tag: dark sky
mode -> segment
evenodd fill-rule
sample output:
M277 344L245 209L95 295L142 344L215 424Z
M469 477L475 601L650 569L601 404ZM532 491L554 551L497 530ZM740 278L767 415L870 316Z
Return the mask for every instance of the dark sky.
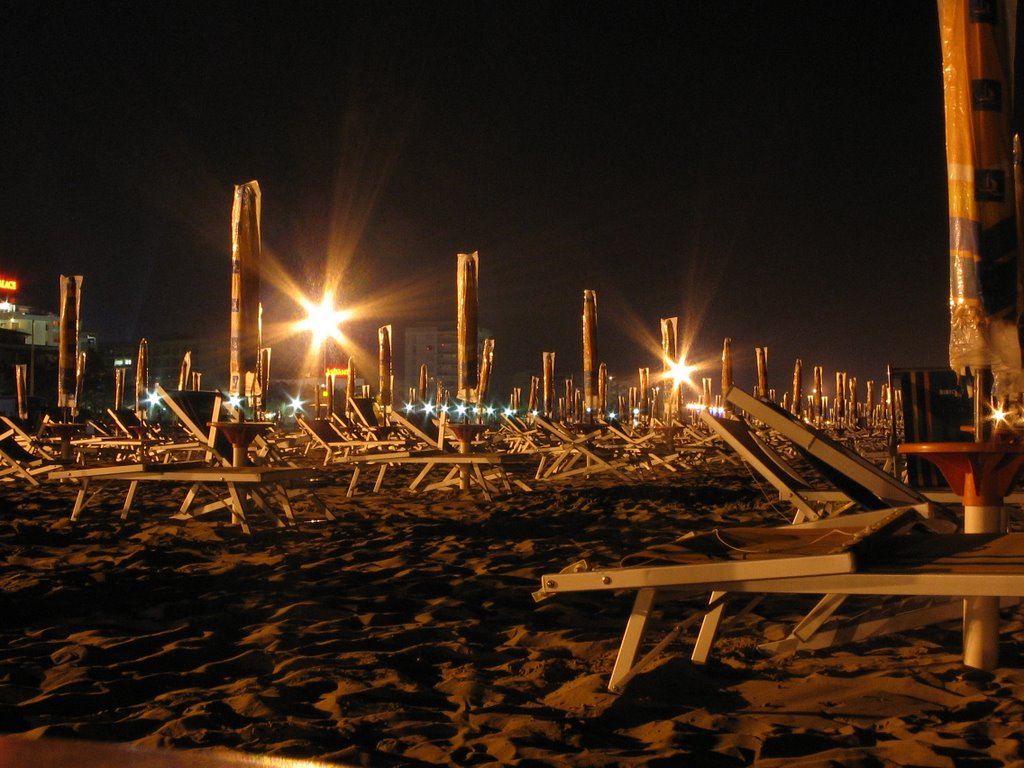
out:
M934 0L848 3L769 2L577 3L314 3L248 4L7 2L0 9L0 272L21 278L20 302L55 309L59 274L83 274L83 326L108 341L199 334L227 336L232 185L256 178L262 187L264 252L310 294L319 294L326 270L342 270L341 303L365 307L348 332L368 344L378 326L428 320L454 320L456 253L480 251L481 323L496 337L496 387L540 370L541 351L555 350L560 371L579 370L582 290L599 292L599 354L619 376L659 362L639 340L657 340L659 318L678 314L693 340L692 357L718 358L724 336L733 338L739 384L752 383L754 346L768 346L772 384L785 389L794 359L880 380L887 366L947 365L948 243L939 40ZM296 317L293 303L265 277L265 320Z

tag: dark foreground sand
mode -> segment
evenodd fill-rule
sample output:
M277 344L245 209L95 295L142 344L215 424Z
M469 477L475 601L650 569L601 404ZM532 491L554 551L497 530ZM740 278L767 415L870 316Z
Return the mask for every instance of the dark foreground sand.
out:
M619 697L604 691L632 596L605 594L566 595L535 605L531 596L541 576L584 556L602 564L687 531L723 524L780 521L777 513L741 469L635 485L549 489L486 501L434 496L362 496L347 502L337 489L320 489L339 517L336 522L315 521L309 508L296 529L257 528L249 538L217 521L172 524L167 518L182 490L168 488L165 507L150 493L146 511L123 525L108 505L89 510L77 525L66 520L72 489L0 487L0 732L34 737L98 740L181 750L210 747L358 765L676 766L681 765L999 765L1024 759L1024 623L1019 611L1004 613L1001 667L991 673L966 670L960 663L958 626L924 629L835 650L766 659L754 647L761 637L779 637L810 603L806 598L768 598L728 627L709 666L692 667L685 643L676 643ZM665 629L699 602L666 603Z

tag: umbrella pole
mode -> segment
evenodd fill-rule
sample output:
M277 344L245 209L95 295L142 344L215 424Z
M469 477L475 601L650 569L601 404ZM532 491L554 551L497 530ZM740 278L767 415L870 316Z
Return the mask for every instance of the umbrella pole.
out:
M986 438L985 411L985 405L988 395L988 369L984 368L972 370L974 395L973 410L974 442L984 442Z
M964 658L967 666L983 669L992 669L998 662L999 597L965 597L963 614ZM1001 525L1003 498L987 498L982 494L969 494L964 495L964 532L989 534L1004 532L1006 527ZM985 442L989 435L985 406L990 394L991 380L990 369L982 367L972 371L974 382L974 441L978 443Z

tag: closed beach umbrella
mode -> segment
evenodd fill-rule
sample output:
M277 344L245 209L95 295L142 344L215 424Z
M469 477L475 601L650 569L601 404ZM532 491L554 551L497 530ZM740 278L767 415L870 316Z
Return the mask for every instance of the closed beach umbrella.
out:
M802 359L796 359L794 367L792 389L792 398L791 407L794 415L799 416L800 414L802 402Z
M679 361L678 338L678 316L660 319L662 347L663 372L667 378L674 367ZM681 393L680 382L673 378L671 383L672 391L668 399L668 419L670 422L674 412L679 412L681 405Z
M21 421L26 421L28 417L27 378L27 364L15 364L15 371L16 393L18 417Z
M813 398L813 416L817 421L825 418L824 410L823 389L823 366L814 366L813 371L813 381L814 385Z
M79 409L82 401L82 392L85 375L87 358L87 354L84 350L79 352L78 357L78 362L76 368L76 378L75 405L72 410L73 414L77 415Z
M478 281L479 257L477 251L470 254L458 253L457 273L457 397L467 402L475 402L478 376L477 340L478 334Z
M949 355L951 368L960 373L991 370L1001 394L1021 392L1018 299L1019 244L1014 230L1017 205L1010 170L1013 164L1011 121L1021 105L1013 103L1014 13L1005 13L1007 3L976 4L967 0L939 0L939 16L944 93L949 212L950 332Z
M638 382L639 380L638 395L639 399L638 406L642 416L648 415L650 411L650 404L649 400L650 392L650 371L649 367L640 367L638 370Z
M542 393L543 401L543 413L546 418L552 417L555 407L555 389L554 385L555 363L555 352L542 352L542 361L543 365L542 369L543 381Z
M58 382L57 406L66 409L74 409L76 405L78 358L78 345L80 306L80 292L83 276L68 276L60 275L60 299L61 303L59 333Z
M668 373L678 360L678 346L677 337L678 317L671 317L669 318L662 318L660 322L662 342L663 369L665 373Z
M257 380L259 401L259 410L262 415L266 408L266 401L269 384L271 377L271 365L272 351L270 347L263 347L260 351L260 356Z
M528 398L527 412L530 416L536 413L538 409L538 392L540 380L538 376L531 376Z
M135 409L140 418L144 417L146 407L143 403L148 398L149 390L149 368L148 345L147 339L143 338L140 342L137 355L135 385Z
M344 413L347 415L354 411L354 404L353 399L355 396L356 371L354 357L349 356L347 363L347 376L346 387L345 406Z
M124 396L124 391L126 376L126 369L122 367L115 367L114 374L114 402L113 407L116 412L123 408Z
M755 349L757 377L757 385L755 395L763 399L769 397L768 380L768 373L767 369L768 361L767 348L759 347Z
M239 397L247 396L246 385L247 375L255 376L259 364L260 336L259 325L261 236L260 232L261 196L259 184L255 181L235 186L232 213L232 225L230 343L230 369L229 392Z
M179 370L178 385L178 390L186 390L190 384L191 374L190 376L191 366L191 351L186 351L183 356Z
M726 397L734 382L733 377L733 364L731 344L731 338L725 338L723 343L722 360L721 385L721 391L723 404L727 402Z
M417 397L420 402L426 402L427 398L427 392L429 377L427 364L423 363L420 367L418 380Z
M335 412L335 398L336 376L334 373L326 373L325 380L326 401L325 405L326 413L326 418L330 418Z
M392 359L392 329L389 324L378 328L379 353L378 358L379 402L384 409L392 405L392 380L393 376Z
M583 402L584 408L591 412L598 410L597 392L597 295L595 290L584 290L583 297L582 336L583 358Z
M483 354L481 355L480 370L478 379L477 402L482 406L486 401L488 394L493 365L493 361L495 341L493 338L486 338L483 344Z

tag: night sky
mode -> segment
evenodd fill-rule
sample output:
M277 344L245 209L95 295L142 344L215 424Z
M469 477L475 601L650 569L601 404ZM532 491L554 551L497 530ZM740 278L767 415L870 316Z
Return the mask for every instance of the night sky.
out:
M20 303L56 310L59 274L83 274L83 327L106 341L227 334L232 186L256 178L262 187L264 253L311 296L319 296L327 273L341 273L340 303L363 308L346 332L367 347L380 324L393 323L398 343L409 322L455 319L455 254L480 251L480 324L495 335L495 391L540 372L541 351L557 351L559 372L579 371L582 290L599 292L599 354L614 374L634 376L637 365L660 366L642 339L657 343L659 317L678 315L692 341L691 358L718 359L724 336L734 339L738 384L753 384L754 346L767 346L772 385L786 388L794 359L881 380L887 366L948 366L948 241L940 53L935 0L843 3L774 2L576 3L354 3L248 4L7 2L0 9L0 273L21 279ZM298 309L265 265L263 298L267 323L298 317Z

